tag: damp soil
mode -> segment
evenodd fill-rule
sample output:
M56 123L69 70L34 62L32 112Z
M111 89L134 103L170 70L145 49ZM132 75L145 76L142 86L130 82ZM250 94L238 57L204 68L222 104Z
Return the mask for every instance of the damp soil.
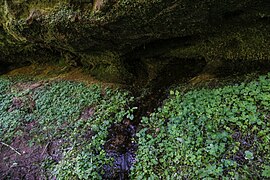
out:
M42 163L46 160L50 159L52 161L58 162L62 158L62 154L59 150L61 145L61 140L53 141L49 143L45 144L31 144L30 142L32 138L29 134L29 131L37 126L37 122L31 122L22 127L23 132L24 133L20 136L15 137L12 141L12 143L8 144L1 142L0 145L0 180L8 180L12 179L17 180L29 180L46 179L46 173L42 167Z

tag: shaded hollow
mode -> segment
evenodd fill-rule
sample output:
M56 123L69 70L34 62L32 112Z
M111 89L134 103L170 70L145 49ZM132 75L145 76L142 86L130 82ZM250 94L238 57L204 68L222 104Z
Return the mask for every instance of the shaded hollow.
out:
M220 78L224 77L228 77L232 75L236 75L239 76L255 72L259 74L263 74L268 72L270 68L270 60L265 60L261 61L257 60L250 61L252 60L247 61L242 59L239 59L235 60L222 60L220 64L218 63L219 65L214 67L210 64L208 68L204 71L208 71L212 73L217 77L221 77ZM211 69L212 67L212 71Z
M1 62L0 60L0 75L7 73L8 73L8 72L20 67L27 66L31 64L30 62L26 62L19 64L12 63L6 62Z
M132 88L132 91L135 97L137 97L137 107L139 108L136 115L137 120L133 122L137 125L140 123L140 119L142 116L146 116L153 112L156 108L161 106L163 101L167 96L167 91L169 87L175 84L182 83L186 82L195 76L202 72L206 65L206 62L204 58L190 59L168 58L164 59L163 57L158 59L154 59L143 63L146 63L145 67L148 69L147 76L145 79L141 77L141 73L138 77L140 77L136 81ZM160 65L153 65L157 63Z

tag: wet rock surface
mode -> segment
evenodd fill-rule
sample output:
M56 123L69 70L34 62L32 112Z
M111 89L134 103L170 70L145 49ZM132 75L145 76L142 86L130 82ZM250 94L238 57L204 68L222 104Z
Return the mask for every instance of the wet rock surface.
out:
M113 124L109 131L109 139L106 143L104 147L107 153L107 156L113 158L114 160L113 164L111 166L107 164L104 168L105 172L105 174L102 178L109 179L128 179L129 172L132 165L135 161L135 154L137 147L136 143L132 140L135 136L136 130L135 126L130 123L130 120L126 119L120 124Z

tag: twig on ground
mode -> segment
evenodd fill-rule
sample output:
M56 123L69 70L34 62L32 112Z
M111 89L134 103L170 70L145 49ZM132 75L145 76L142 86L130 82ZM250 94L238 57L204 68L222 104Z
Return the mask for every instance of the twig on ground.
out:
M16 149L9 145L3 142L0 142L1 144L8 147L19 155L23 155L21 153L16 150Z
M47 149L51 142L48 142L44 148L41 154L42 157L43 155Z

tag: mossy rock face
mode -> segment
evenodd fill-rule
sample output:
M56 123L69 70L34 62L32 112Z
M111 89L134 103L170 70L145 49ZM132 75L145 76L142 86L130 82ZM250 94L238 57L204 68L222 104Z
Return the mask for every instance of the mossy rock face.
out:
M269 51L270 9L267 0L261 0L256 2L245 0L240 2L235 0L229 2L213 1L205 1L195 2L186 0L180 1L167 0L135 1L126 0L110 1L104 1L101 6L87 2L66 0L58 1L38 1L30 0L26 1L18 0L14 1L2 0L0 10L0 51L2 55L0 61L18 63L18 62L57 61L63 57L67 58L65 62L74 61L83 65L90 64L98 67L91 68L98 77L109 77L113 73L113 81L127 75L123 62L132 57L141 58L162 56L184 58L204 58L210 61L217 59L243 60L269 60ZM114 72L106 74L113 66ZM114 54L114 58L110 58L107 54ZM101 72L96 72L103 68L108 69ZM44 52L49 55L44 57ZM100 54L98 59L96 54ZM100 61L100 57L105 58Z

